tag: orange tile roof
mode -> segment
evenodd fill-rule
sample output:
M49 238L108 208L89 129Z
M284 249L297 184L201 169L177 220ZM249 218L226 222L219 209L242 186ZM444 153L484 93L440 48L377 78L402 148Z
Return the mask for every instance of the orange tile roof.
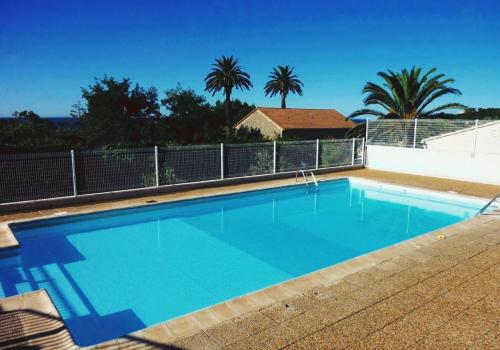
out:
M290 108L283 109L279 108L257 107L256 109L265 115L283 129L326 129L347 128L351 128L358 125L351 120L347 120L346 117L334 109L312 109ZM245 117L236 124L236 126L243 122L247 117L255 111L255 110Z

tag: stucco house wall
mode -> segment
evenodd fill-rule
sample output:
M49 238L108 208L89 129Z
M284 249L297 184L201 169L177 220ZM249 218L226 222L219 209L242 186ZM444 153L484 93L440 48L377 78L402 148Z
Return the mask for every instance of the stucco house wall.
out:
M262 135L266 137L271 139L277 136L282 136L282 129L266 116L258 110L256 110L252 113L235 128L238 129L243 126L248 128L252 128L259 129Z

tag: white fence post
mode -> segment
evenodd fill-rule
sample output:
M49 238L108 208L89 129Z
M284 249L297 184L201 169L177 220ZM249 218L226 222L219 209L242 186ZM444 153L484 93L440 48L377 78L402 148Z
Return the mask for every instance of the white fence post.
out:
M366 120L365 133L365 135L366 145L368 141L369 120L367 118Z
M73 149L69 152L71 153L71 157L72 175L73 193L73 194L76 198L77 194L76 172L75 153Z
M366 149L365 138L362 138L362 165L366 165L365 159Z
M220 152L221 164L220 162L221 170L221 179L224 179L224 146L222 142L220 145Z
M414 121L414 126L413 143L413 148L416 148L417 131L418 118L415 118Z
M475 156L477 146L478 130L478 119L476 119L475 122L475 131L474 135L473 152L473 156Z
M156 183L156 187L159 187L159 171L158 154L158 146L154 146L155 160L155 171Z
M277 145L275 140L273 143L273 174L276 174L276 161L277 149Z
M320 151L319 147L320 143L319 144L319 139L317 139L316 142L316 169L319 169L319 151Z
M352 166L354 166L355 160L355 144L356 140L354 137L352 140Z

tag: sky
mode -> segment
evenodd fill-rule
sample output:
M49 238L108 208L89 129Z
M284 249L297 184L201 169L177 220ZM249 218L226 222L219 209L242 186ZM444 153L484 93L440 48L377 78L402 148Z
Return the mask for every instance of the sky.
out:
M380 82L376 72L418 66L426 69L434 67L456 80L455 87L462 91L462 96L442 100L459 102L472 107L500 107L500 0L467 1L463 0L417 1L385 0L331 0L327 1L235 0L176 1L170 0L114 1L73 0L0 0L0 116L10 116L14 110L32 110L43 116L66 116L81 97L81 89L105 74L117 78L127 77L145 87L156 86L161 98L165 90L180 84L207 96L208 100L222 99L221 95L211 96L204 92L204 78L215 58L225 54L239 57L241 66L250 74L254 88L249 91L237 92L233 96L260 106L279 106L279 97L265 98L263 87L272 68L278 65L292 65L304 84L304 96L290 96L287 101L288 107L317 108L334 108L347 115L363 106L362 86L368 81Z

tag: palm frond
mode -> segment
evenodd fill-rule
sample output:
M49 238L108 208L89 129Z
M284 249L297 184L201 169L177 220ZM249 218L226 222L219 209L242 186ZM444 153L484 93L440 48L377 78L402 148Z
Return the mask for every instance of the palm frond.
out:
M372 109L360 109L362 110L358 110L350 114L350 115L346 118L351 119L358 116L367 115L371 115L379 117L383 117L387 115L386 114L382 112Z
M366 106L377 106L381 108L381 111L370 109L365 109L351 113L350 118L365 114L388 118L395 118L410 119L430 115L438 111L454 108L462 108L462 104L454 103L447 104L435 108L430 111L426 111L427 107L441 97L448 95L462 95L459 90L450 86L456 81L450 78L446 78L444 74L437 72L435 67L423 73L422 67L413 67L410 69L402 69L402 71L397 73L390 70L386 72L378 72L377 74L383 81L382 86L369 81L365 86L362 91L366 96L363 101Z
M206 85L204 89L213 95L222 90L231 92L233 88L243 90L248 90L253 86L250 79L250 75L244 71L239 64L239 60L230 55L229 57L223 56L220 58L216 59L212 66L212 70L207 75L204 80Z
M286 98L290 92L291 93L302 95L303 93L303 83L295 73L294 75L294 68L287 65L285 66L280 66L273 68L268 78L269 78L268 82L265 84L264 91L266 96L272 97L278 94Z

